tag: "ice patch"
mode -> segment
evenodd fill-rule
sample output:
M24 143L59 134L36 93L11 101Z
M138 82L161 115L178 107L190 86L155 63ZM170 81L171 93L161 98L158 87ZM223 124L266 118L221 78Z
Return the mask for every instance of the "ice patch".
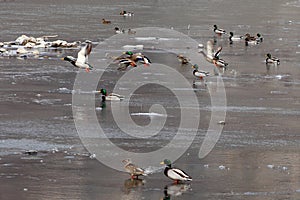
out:
M284 91L272 91L269 93L274 94L283 94L281 95L285 94L288 94L288 92Z
M270 164L266 166L269 167L267 168L273 169L274 167L275 166Z
M122 48L126 50L143 50L144 46L145 45L124 45Z
M220 165L218 168L221 170L225 170L227 168L223 165Z
M96 107L95 109L98 111L102 110L104 108L100 107Z
M154 37L135 37L135 39L141 41L146 41L155 40L158 38Z
M161 166L157 167L153 166L148 166L150 167L145 168L145 174L148 174L146 175L157 173L163 171L163 170L165 167L166 166Z
M32 102L37 104L44 105L52 105L57 102L59 102L62 100L60 99L40 99L42 100L37 99L33 99Z
M71 94L72 92L73 91L67 88L64 87L62 88L57 89L57 91L58 93Z
M167 115L158 113L150 112L152 113L131 113L132 116L148 116L163 117L167 117Z

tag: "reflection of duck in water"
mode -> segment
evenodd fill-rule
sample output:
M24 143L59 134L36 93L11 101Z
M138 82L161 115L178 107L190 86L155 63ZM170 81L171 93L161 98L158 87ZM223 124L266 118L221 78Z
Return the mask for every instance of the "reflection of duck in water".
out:
M192 177L187 174L187 173L182 170L177 168L173 168L171 165L171 161L167 159L166 159L159 164L165 164L166 166L164 172L165 176L166 176L171 179L174 180L175 183L179 183L181 181L192 181Z
M166 185L164 189L164 195L165 195L163 199L163 200L167 200L172 198L170 197L175 197L180 196L184 193L191 189L191 188L190 184L180 183L181 184L176 184Z
M130 159L126 159L122 161L124 163L124 167L127 172L130 173L131 177L131 179L138 179L138 176L147 176L147 173L146 175L144 169L141 168L132 163Z
M144 185L145 184L145 180L141 179L128 179L124 181L124 185L125 193L128 194L129 194L132 189L138 188Z

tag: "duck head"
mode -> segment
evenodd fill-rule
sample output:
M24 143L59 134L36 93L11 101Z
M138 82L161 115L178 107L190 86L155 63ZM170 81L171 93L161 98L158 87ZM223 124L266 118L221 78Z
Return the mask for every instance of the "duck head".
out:
M198 66L199 65L196 64L192 65L192 68L196 69L197 70L198 70Z
M162 164L169 166L167 167L171 167L171 161L167 159L166 159L160 163L160 164L164 165Z
M267 58L271 59L271 55L272 54L268 53L266 55Z
M132 56L133 54L133 52L131 51L126 51L125 54L128 55Z

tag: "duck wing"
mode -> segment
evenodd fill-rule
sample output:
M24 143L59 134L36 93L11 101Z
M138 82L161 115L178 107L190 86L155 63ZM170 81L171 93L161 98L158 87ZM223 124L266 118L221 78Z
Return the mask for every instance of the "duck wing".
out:
M78 62L83 63L87 63L88 59L88 55L89 55L92 49L92 45L89 41L85 46L81 48L82 49L78 52L77 61Z
M182 170L174 168L173 168L169 170L168 170L167 174L169 178L170 177L171 179L178 180L192 180L192 177L191 177Z
M222 50L222 47L218 47L217 51L215 52L214 57L215 58L219 59L219 56Z

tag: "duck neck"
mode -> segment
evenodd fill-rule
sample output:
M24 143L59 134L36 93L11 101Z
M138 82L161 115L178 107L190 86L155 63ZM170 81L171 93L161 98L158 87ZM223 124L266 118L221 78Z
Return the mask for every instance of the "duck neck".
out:
M170 163L170 165L166 165L164 172L164 174L167 176L168 169L169 170L172 168L171 165Z

